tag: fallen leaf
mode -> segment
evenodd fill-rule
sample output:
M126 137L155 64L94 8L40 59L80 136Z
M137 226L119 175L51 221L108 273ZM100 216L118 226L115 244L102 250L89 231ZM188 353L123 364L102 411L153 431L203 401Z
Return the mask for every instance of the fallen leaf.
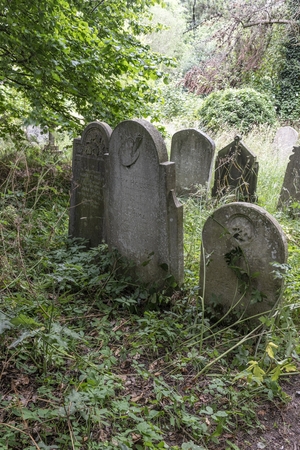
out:
M136 402L142 398L143 396L143 394L141 394L137 396L132 396L131 399L132 402Z
M141 435L137 434L133 434L135 433L131 434L132 440L135 442L141 439Z

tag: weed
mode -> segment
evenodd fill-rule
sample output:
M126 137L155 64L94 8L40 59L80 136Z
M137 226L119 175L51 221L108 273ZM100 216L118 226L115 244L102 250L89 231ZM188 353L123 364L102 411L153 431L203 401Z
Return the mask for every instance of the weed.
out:
M262 317L256 328L242 334L236 324L244 324L240 316L234 325L224 323L224 316L219 320L210 314L199 295L198 284L202 226L215 206L201 190L194 196L184 200L185 264L185 284L171 295L132 283L125 270L128 263L115 252L110 252L105 244L89 250L81 239L67 239L70 174L69 162L63 157L58 160L36 150L24 149L12 154L5 153L0 163L0 266L0 345L1 350L0 389L0 448L27 449L144 449L202 450L219 447L238 450L238 446L225 437L240 429L260 426L255 412L260 400L288 400L280 386L280 379L293 371L299 364L300 345L299 336L299 259L300 225L282 211L278 217L288 237L290 255L288 269L285 274L285 289L283 302L272 317ZM275 198L280 189L279 174L272 169L267 154L260 167L260 173L270 174L259 178L259 202L274 213ZM237 270L236 261L244 258L237 247L234 252L225 256L232 270ZM248 272L245 264L245 272L238 272L242 286L247 290L254 275ZM252 140L249 147L256 151L259 133L254 131L246 138ZM282 267L274 267L274 271L282 276Z

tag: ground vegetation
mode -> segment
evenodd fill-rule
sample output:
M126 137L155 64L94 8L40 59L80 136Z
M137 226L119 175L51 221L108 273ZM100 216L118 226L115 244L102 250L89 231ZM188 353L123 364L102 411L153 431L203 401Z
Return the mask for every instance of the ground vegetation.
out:
M298 4L292 15L287 16L287 1L181 2L180 21L176 22L177 0L166 1L169 30L160 26L158 40L144 15L145 1L75 1L52 0L44 4L1 0L0 27L3 38L0 47L0 109L2 138L0 146L0 448L17 450L56 449L100 450L104 449L239 450L296 448L299 442L300 316L299 286L300 228L297 218L298 204L289 210L277 211L277 204L286 165L274 160L272 145L276 125L273 119L258 126L258 112L247 117L248 105L262 93L270 97L261 104L261 110L276 111L278 124L283 116L276 107L276 92L284 108L284 85L290 93L294 82L285 64L278 71L277 56L282 48L282 27L288 27L285 56L288 62L291 49L296 54L293 33ZM227 106L241 102L242 114L231 124L228 109L219 120L213 136L218 150L228 144L247 119L248 128L243 130L244 143L257 155L260 165L258 183L258 204L276 217L287 235L289 251L288 265L273 270L278 275L284 270L285 288L279 308L271 317L262 317L255 328L238 318L230 323L207 308L199 295L199 267L202 225L217 205L200 186L196 194L184 200L184 245L185 277L183 286L158 292L147 286L137 286L126 273L127 262L104 244L88 251L84 241L68 238L68 215L71 180L71 154L60 144L60 153L47 153L20 136L23 125L32 121L71 132L86 121L101 119L113 125L124 118L144 115L159 125L169 145L173 133L185 127L199 127L201 116L199 110L210 92L234 86L240 92L245 85L256 89L255 95L245 94L245 101L227 99ZM182 32L182 45L175 48L159 39L179 38L177 31L182 29L182 17L188 22L187 33ZM167 59L149 52L148 45L178 59L177 67L167 68ZM154 87L154 80L167 74L172 82ZM162 92L158 102L152 103L154 91L149 90L149 84ZM197 66L208 71L192 78L189 70ZM155 14L161 15L161 9L156 6ZM273 109L266 104L273 101Z
M217 205L203 197L203 190L183 201L185 210L185 284L171 293L154 291L146 286L136 286L124 272L127 263L117 253L110 253L105 245L87 251L84 241L68 239L68 217L70 178L70 160L67 154L46 154L30 147L17 151L2 151L0 164L1 198L0 231L1 235L0 318L0 388L0 448L7 449L151 449L219 450L269 448L267 438L275 450L288 441L291 449L297 438L298 415L289 414L289 405L297 405L295 388L299 373L299 257L300 231L297 221L284 212L275 212L285 165L274 167L269 156L272 133L268 127L248 134L246 144L257 153L261 165L258 189L259 204L277 217L286 232L289 243L289 257L282 304L273 317L262 317L259 326L252 327L237 319L231 324L222 319L214 320L213 312L206 309L198 292L198 280L202 224ZM229 130L216 138L218 147L225 144L233 132ZM280 417L289 420L288 432L284 430ZM117 270L123 266L123 277Z

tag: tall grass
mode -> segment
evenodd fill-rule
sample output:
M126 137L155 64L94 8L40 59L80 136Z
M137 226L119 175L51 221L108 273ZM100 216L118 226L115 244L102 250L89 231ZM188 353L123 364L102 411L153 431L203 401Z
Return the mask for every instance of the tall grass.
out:
M250 151L256 155L259 166L257 189L258 205L267 210L270 214L277 215L277 205L287 164L287 159L280 160L274 149L273 142L275 130L268 127L261 126L252 131L242 139L244 143ZM199 186L199 191L188 198L182 198L180 199L184 205L184 234L185 264L186 270L190 275L190 270L197 274L199 267L199 259L201 243L201 234L203 225L206 219L218 205L210 195L213 179L209 191L207 199L204 187ZM233 141L237 131L233 129L224 129L222 132L211 136L216 145L216 153ZM171 136L175 130L185 129L185 123L181 123L177 120L175 124L170 125L166 123L166 128ZM225 197L220 201L219 205L230 201L230 198ZM191 127L195 126L195 122L189 122Z

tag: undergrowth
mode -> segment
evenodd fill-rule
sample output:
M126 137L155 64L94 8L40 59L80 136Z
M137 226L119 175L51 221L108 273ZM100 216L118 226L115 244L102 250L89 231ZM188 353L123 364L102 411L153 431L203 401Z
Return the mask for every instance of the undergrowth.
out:
M115 252L109 252L105 244L87 251L84 241L67 238L70 173L69 160L28 149L10 154L3 154L0 163L1 206L0 211L0 294L1 304L0 319L1 389L0 412L0 449L123 449L180 449L191 450L239 448L235 439L238 430L248 430L261 427L255 407L266 399L278 403L289 401L279 383L282 377L296 371L299 363L299 261L300 225L284 213L276 214L289 239L289 265L283 304L272 318L262 317L259 326L248 328L238 321L233 325L217 323L206 311L198 292L199 264L202 226L215 206L199 192L188 199L181 199L185 204L185 284L170 295L166 292L154 292L146 286L137 286L126 274L126 262ZM268 195L269 185L264 181L261 185L261 206L275 204ZM264 166L265 177L274 169Z

